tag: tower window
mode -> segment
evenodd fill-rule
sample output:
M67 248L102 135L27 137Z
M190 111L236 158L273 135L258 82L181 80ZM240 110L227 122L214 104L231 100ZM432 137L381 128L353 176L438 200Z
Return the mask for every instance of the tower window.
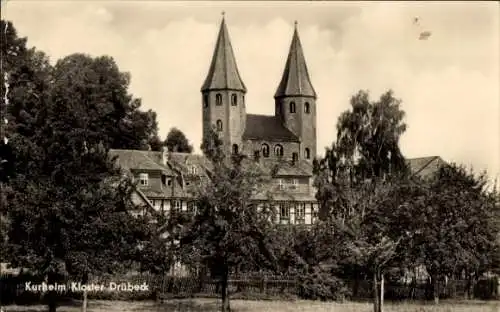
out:
M308 114L310 113L310 103L308 102L307 101L304 105L304 112Z
M290 113L295 113L296 111L296 106L295 102L291 101L289 105L290 105Z
M237 96L236 94L232 94L231 97L231 105L233 106L237 106Z
M293 154L292 152L292 159L295 163L298 159L298 153L294 152Z
M217 131L222 131L223 129L223 125L221 120L220 119L216 121L216 127Z
M237 144L233 144L232 147L232 152L235 156L236 155L239 153L239 148Z
M306 159L310 159L310 149L309 148L305 148L305 157Z
M217 93L216 96L216 105L218 106L222 105L222 95L219 93Z
M276 145L274 149L275 155L279 157L283 156L283 148L282 146L278 144L279 145Z
M270 152L269 147L270 146L264 143L263 145L262 143L262 153L263 157L267 157L265 158L269 157Z
M207 102L209 102L209 98L207 94L203 95L203 105L206 109L207 108L209 103Z

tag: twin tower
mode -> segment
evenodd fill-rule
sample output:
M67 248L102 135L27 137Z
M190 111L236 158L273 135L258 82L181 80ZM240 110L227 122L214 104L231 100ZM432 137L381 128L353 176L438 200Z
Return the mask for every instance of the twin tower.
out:
M209 71L201 90L202 96L203 136L207 136L211 128L215 128L223 139L225 151L229 153L239 153L271 159L278 159L298 161L311 161L317 154L316 140L316 93L311 83L303 51L299 37L296 22L294 32L283 75L274 97L275 116L247 114L245 96L247 89L240 76L225 21L223 16Z

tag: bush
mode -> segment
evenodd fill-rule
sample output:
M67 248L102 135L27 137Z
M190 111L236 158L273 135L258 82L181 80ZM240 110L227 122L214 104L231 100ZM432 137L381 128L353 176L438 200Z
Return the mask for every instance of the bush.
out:
M343 301L346 297L350 296L350 291L349 289L342 280L332 275L331 273L316 267L312 272L305 274L299 284L299 295L302 299L327 301L331 300L338 301Z

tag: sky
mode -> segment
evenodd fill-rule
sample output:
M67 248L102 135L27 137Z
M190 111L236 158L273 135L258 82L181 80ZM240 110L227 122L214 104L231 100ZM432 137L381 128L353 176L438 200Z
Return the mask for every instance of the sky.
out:
M201 87L209 67L223 10L241 76L248 89L246 100L248 113L274 114L274 95L283 71L296 20L312 83L318 95L317 110L318 153L335 140L337 117L348 108L350 97L360 90L368 90L373 101L390 88L402 102L401 107L406 113L407 130L400 142L405 157L441 156L444 160L471 166L477 171L488 170L491 177L500 177L500 60L499 4L495 2L336 2L321 1L267 2L235 1L230 2L172 1L43 1L10 0L2 5L2 18L12 21L20 36L28 37L28 44L46 52L53 61L73 53L86 53L93 56L110 55L115 59L120 69L131 74L130 93L142 99L143 109L152 109L157 112L160 134L163 140L171 126L183 130L198 152L201 140ZM428 40L419 40L419 34L424 31L432 32Z

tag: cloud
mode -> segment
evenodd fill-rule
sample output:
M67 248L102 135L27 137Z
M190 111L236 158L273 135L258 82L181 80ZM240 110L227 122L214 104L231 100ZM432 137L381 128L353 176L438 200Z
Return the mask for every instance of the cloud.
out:
M207 72L216 38L221 9L225 9L230 35L241 75L248 89L247 112L270 114L274 111L273 97L284 66L293 30L293 20L299 19L299 30L312 81L318 94L318 151L330 145L335 136L335 124L340 113L349 108L349 97L360 89L369 89L373 100L390 87L403 102L402 107L407 113L408 130L402 141L403 152L410 157L435 155L496 173L500 172L499 85L499 22L496 3L389 3L269 3L222 3L209 4L205 3L125 2L79 2L17 3L13 1L7 4L6 17L12 20L21 35L28 36L29 44L47 52L54 60L75 52L83 52L95 55L107 54L114 57L121 69L132 73L131 92L142 99L144 107L154 109L158 114L161 135L165 136L170 127L177 126L198 147L201 140L201 99L200 88ZM426 41L417 40L421 29L432 31L432 36ZM414 25L413 20L418 15L421 26Z

